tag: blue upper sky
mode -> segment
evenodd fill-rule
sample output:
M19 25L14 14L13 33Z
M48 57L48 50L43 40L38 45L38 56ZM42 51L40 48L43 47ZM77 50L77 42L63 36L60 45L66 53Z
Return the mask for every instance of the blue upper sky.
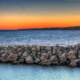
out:
M35 11L40 12L45 12L43 11L47 12L51 11L52 13L52 11L56 12L60 12L65 13L63 12L68 12L72 14L76 14L74 13L79 14L80 12L80 0L0 0L0 12L4 11L8 11L6 12L11 11L9 12L14 11L18 11L19 10L24 12L25 14L25 11L32 11L37 12Z
M72 2L70 3L76 2L80 2L80 0L0 0L0 4L2 2L6 3L15 2Z

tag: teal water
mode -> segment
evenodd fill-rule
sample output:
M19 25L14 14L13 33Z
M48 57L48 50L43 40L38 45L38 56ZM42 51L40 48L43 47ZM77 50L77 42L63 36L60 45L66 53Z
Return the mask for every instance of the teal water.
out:
M45 67L33 65L34 66L30 65L18 65L4 64L0 64L0 80L80 80L80 69L78 68L72 68L66 67L58 66L52 67L54 66L50 67Z

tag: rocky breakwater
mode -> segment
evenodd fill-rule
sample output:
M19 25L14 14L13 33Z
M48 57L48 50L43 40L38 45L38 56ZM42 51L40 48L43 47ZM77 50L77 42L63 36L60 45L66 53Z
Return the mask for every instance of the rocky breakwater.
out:
M30 45L23 45L7 46L0 46L0 62L9 63L7 62L12 63L18 64L20 63L29 64L33 64L48 65L65 65L73 67L80 66L80 44L72 46L57 46L59 45L53 46L46 46Z

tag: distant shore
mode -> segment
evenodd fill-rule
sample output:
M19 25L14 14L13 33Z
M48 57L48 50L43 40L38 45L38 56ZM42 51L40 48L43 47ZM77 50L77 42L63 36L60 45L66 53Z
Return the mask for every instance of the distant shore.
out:
M0 30L1 31L13 31L17 30L15 31L24 30L80 30L80 26L72 26L68 27L70 26L66 27L60 28L55 27L51 28L53 27L45 28L35 28L25 29L27 28L23 29L16 29L12 30L10 29L11 30L7 29L8 30L4 29Z
M75 26L73 27L69 27L57 28L58 27L52 28L39 28L27 29L17 29L20 30L80 30L80 26Z
M75 44L77 45L68 46L64 47L66 46L58 46L60 45L52 46L47 46L31 45L17 45L13 46L15 45L5 46L0 46L0 62L3 63L1 62L5 63L20 64L20 63L25 64L33 64L44 65L48 66L49 65L64 65L72 67L80 66L80 44Z

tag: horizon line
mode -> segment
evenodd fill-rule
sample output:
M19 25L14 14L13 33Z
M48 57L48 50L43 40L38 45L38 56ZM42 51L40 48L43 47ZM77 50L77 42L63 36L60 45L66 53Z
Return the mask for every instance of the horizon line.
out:
M38 28L22 28L18 29L20 28L16 29L0 29L0 31L3 30L45 30L50 29L54 30L57 29L55 30L60 29L66 29L64 30L71 29L80 29L80 26L69 26L67 27L51 27L43 28L45 27L41 28L37 27Z

